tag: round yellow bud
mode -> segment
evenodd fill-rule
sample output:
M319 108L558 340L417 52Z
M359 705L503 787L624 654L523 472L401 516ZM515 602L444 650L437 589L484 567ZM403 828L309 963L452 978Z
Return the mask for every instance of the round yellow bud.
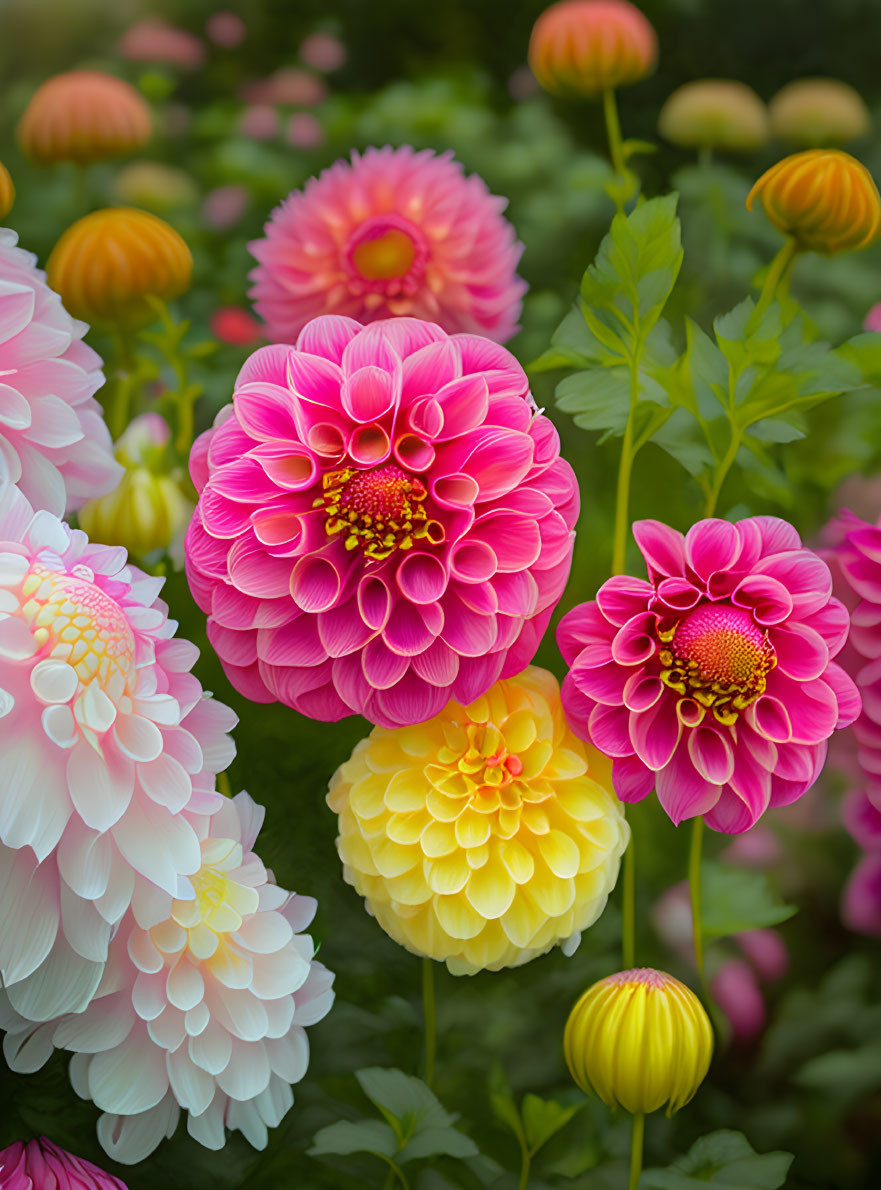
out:
M615 883L630 832L612 787L610 760L578 740L565 722L557 680L548 672L532 666L516 677L497 682L484 696L465 706L453 702L427 723L392 730L376 727L332 778L327 802L339 817L338 850L344 864L344 878L362 894L378 923L392 938L416 954L445 962L455 975L518 966L560 944L569 954L583 931L598 918Z
M747 197L746 205L751 211L756 196L760 197L765 213L778 230L793 237L801 248L827 254L864 247L875 239L881 227L881 198L873 178L864 165L845 152L833 149L814 149L788 156L773 166L758 179Z
M165 212L196 203L199 196L198 188L193 178L183 170L154 161L135 161L123 167L116 176L113 185L116 197L123 203L145 208L158 212Z
M84 165L107 158L133 152L149 140L151 133L150 109L137 91L127 82L114 76L95 71L81 70L57 75L47 81L35 92L19 123L18 138L23 151L32 160L46 165L69 160Z
M839 80L820 78L809 78L795 81L783 87L769 103L771 126L774 135L798 148L820 147L843 144L867 134L871 128L871 118L865 102L853 87Z
M0 219L4 219L10 212L14 204L15 196L15 188L10 174L6 167L0 162Z
M78 513L80 525L92 540L125 547L133 557L143 558L157 550L174 551L173 547L182 538L195 504L188 500L172 477L155 474L143 466L127 468L118 487L108 495L88 502Z
M564 1055L572 1078L585 1093L593 1093L609 1107L622 1107L633 1115L650 1113L665 1106L668 1117L688 1103L707 1074L713 1050L713 1030L708 1016L696 995L676 978L657 970L640 968L616 973L594 984L581 996L569 1016L564 1035Z
M171 300L187 290L191 281L193 262L190 251L183 239L170 225L151 213L127 206L99 210L83 217L66 230L53 248L47 266L49 285L60 294L65 306L71 314L92 324L134 327L152 322L157 315L149 299Z
M752 151L767 141L769 132L767 111L763 102L751 87L738 81L721 79L708 79L691 82L678 88L666 99L659 116L658 127L661 135L671 143L686 148L715 148L738 152Z

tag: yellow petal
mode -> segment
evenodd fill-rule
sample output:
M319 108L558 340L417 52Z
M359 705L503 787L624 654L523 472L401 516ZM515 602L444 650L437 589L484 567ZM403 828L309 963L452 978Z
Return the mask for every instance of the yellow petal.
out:
M354 784L351 789L349 799L352 810L359 817L367 819L373 818L383 813L386 808L384 799L388 782L384 774L369 773Z
M449 854L457 848L457 838L456 831L450 823L433 820L428 823L420 838L420 846L424 855L430 859L434 859Z
M426 810L418 810L410 813L392 813L389 817L386 824L386 833L393 842L401 844L411 844L417 842L425 828L431 820Z
M398 813L406 813L419 810L425 806L427 797L432 788L421 769L413 767L402 769L388 778L384 796L385 806L391 811Z
M468 807L463 812L457 819L455 823L455 837L462 848L479 847L489 839L491 832L491 825L487 817Z
M535 869L535 865L533 857L529 850L517 839L501 840L499 847L499 855L510 875L516 884L525 884L531 879Z
M538 776L544 771L554 751L552 742L547 739L538 739L519 756L523 766L521 777L525 781Z
M503 725L503 729L506 747L510 753L519 754L527 750L536 738L536 730L535 715L531 711L524 709L515 712L507 717Z
M502 863L496 861L488 863L480 869L472 873L466 888L467 897L474 909L484 918L493 919L501 917L511 905L517 887Z
M540 853L550 869L554 874L562 879L566 879L574 876L579 871L580 855L578 846L572 838L559 830L552 830L547 834L539 837L538 846Z
M442 928L454 939L469 939L475 937L485 926L485 920L472 907L465 896L459 895L437 896L435 907L438 920Z
M437 860L423 860L423 871L427 882L434 892L446 897L459 893L465 886L471 873L464 854L460 851L456 851Z

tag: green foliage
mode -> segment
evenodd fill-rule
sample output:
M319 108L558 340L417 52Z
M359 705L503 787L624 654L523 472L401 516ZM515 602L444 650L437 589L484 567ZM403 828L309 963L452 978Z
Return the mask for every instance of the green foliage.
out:
M639 1182L640 1190L695 1190L707 1184L723 1186L730 1190L775 1190L784 1185L793 1156L784 1152L774 1152L762 1155L757 1154L742 1133L724 1130L701 1137L684 1157L679 1158L665 1169L646 1169Z
M754 929L778 925L792 917L797 911L797 907L784 904L773 890L769 878L765 873L710 861L702 863L702 922L706 938L721 938Z

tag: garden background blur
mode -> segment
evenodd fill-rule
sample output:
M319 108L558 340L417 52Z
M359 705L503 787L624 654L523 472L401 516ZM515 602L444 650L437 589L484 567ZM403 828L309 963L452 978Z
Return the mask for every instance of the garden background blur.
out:
M194 286L175 307L191 324L186 343L211 343L191 363L191 380L204 387L196 415L201 429L231 396L234 376L251 347L219 341L221 307L248 309L249 242L283 197L350 149L389 143L448 150L502 196L525 248L520 271L529 284L521 332L509 345L524 365L546 350L613 215L600 105L554 101L538 90L525 64L529 33L543 3L449 0L439 6L400 0L250 0L224 28L211 1L0 0L0 53L5 99L0 116L0 158L14 177L18 200L7 222L43 263L62 230L89 208L124 203L155 210L183 235L195 256ZM249 707L228 685L205 638L204 623L179 572L171 574L165 593L183 634L203 647L197 675L241 715L231 782L268 807L261 854L284 886L317 896L321 959L336 972L337 1006L311 1034L312 1061L292 1111L258 1154L234 1133L221 1153L208 1152L180 1131L141 1166L118 1171L132 1190L381 1186L387 1170L374 1156L306 1156L316 1131L335 1120L376 1117L352 1072L387 1065L419 1074L421 1037L420 963L386 938L342 879L334 845L335 819L324 803L328 777L366 730L360 720L317 726L282 706ZM774 896L800 906L781 931L791 955L789 974L766 992L768 1023L760 1038L721 1047L708 1080L687 1112L648 1121L647 1165L666 1165L714 1128L743 1131L758 1154L780 1149L796 1155L787 1186L852 1189L881 1185L881 959L877 942L848 932L839 919L840 893L858 852L840 824L840 780L832 773L798 805L769 815L760 846L738 844L740 861L772 867L767 902L752 915L737 897L706 912L771 922L784 915ZM705 159L663 143L656 129L659 107L674 88L698 76L744 79L766 100L793 78L824 74L858 88L873 113L875 132L846 147L881 177L881 97L876 48L881 42L879 0L641 0L661 42L657 74L618 96L625 135L657 143L660 151L635 159L645 195L678 190L686 260L668 313L678 325L686 312L705 328L743 297L781 242L761 212L747 213L743 202L754 179L786 150L774 140L752 154ZM440 1037L437 1094L481 1152L408 1165L418 1190L516 1185L521 1153L508 1119L511 1100L528 1093L580 1108L542 1149L530 1186L618 1187L624 1183L629 1125L571 1088L560 1051L563 1023L579 991L619 965L619 894L571 959L556 951L523 969L456 979L437 967ZM767 512L788 516L809 539L842 502L874 521L881 503L881 484L868 482L881 461L878 392L862 388L810 413L803 441L788 444L777 482L743 473L726 486L719 515ZM15 125L39 82L76 66L105 70L134 82L153 107L156 135L137 159L96 165L82 180L73 166L40 167L25 162L15 143ZM583 495L573 573L561 610L591 596L608 574L618 447L553 411ZM110 1169L94 1138L95 1109L72 1096L60 1055L38 1076L0 1075L0 1146L38 1132ZM791 288L824 338L837 342L855 334L881 294L881 243L859 254L800 259ZM695 983L694 974L653 928L652 909L662 892L685 876L687 841L651 798L630 812L638 851L638 958ZM636 463L632 512L686 528L696 516L697 490L675 460L651 444ZM165 19L193 36L180 42L179 63L130 59L123 36L145 18ZM682 1190L717 1178L699 1156L677 1173L645 1174L642 1186ZM551 410L558 371L534 375L534 396ZM537 660L560 674L563 667L549 632ZM777 1175L754 1166L743 1185L778 1186ZM710 970L736 951L728 940L710 948ZM244 339L256 331L241 315L234 327ZM717 856L731 841L715 834L708 845Z

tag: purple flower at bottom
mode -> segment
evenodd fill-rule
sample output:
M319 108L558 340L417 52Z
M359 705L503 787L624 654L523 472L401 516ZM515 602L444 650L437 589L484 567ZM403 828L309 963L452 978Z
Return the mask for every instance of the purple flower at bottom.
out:
M17 1142L0 1151L0 1187L4 1190L88 1190L127 1190L125 1183L89 1162L77 1157L55 1145L45 1137L25 1143Z

